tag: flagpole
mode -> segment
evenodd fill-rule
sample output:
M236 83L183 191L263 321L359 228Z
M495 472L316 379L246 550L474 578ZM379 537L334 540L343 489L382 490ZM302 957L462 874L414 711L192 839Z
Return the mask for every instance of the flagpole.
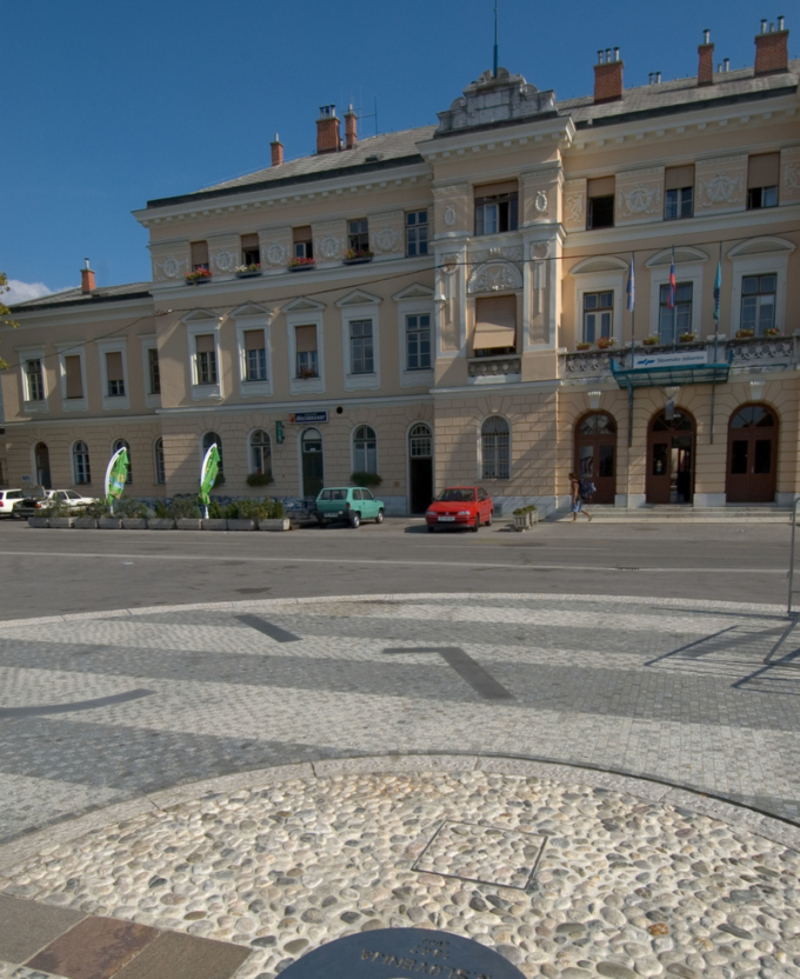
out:
M718 335L720 312L721 275L722 243L720 240L719 251L718 267L714 285L714 314L715 326L713 356L713 362L716 366L718 354ZM716 382L712 386L710 444L714 443L714 428L715 406Z

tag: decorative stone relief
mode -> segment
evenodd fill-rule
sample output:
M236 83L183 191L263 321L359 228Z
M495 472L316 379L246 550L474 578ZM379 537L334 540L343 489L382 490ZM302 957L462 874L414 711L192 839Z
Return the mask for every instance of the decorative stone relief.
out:
M486 292L493 292L518 289L522 288L522 277L518 268L509 262L499 262L491 263L487 262L477 267L470 275L467 289L470 294Z
M523 247L519 245L506 246L475 250L469 253L469 260L474 265L494 259L502 259L514 262L521 262L523 259Z
M565 198L564 205L564 216L567 223L577 224L583 220L584 210L584 199L582 195L573 195Z
M285 245L277 241L272 241L269 245L262 247L262 258L266 264L274 266L285 266L288 259L288 250Z
M743 193L744 186L743 177L740 175L735 178L724 172L717 172L715 176L709 180L703 180L699 181L701 202L707 206L733 202L736 197L740 197Z
M453 227L456 222L456 214L454 209L451 205L447 205L445 209L443 218L444 222L447 227Z
M795 191L800 190L800 163L789 163L785 166L784 175L784 185L787 190Z
M171 280L177 279L182 277L185 271L188 271L188 262L184 260L179 260L173 257L167 257L162 263L153 259L154 280L158 281Z
M536 242L531 245L530 253L532 258L536 260L541 260L548 257L550 249L549 243L545 242Z
M536 195L534 202L534 209L540 214L546 213L548 208L548 200L546 192L541 189Z
M229 250L224 249L217 252L213 255L213 265L217 271L223 273L232 271L236 263L236 257Z
M659 187L647 187L643 184L639 184L630 191L620 193L620 198L623 214L638 215L651 215L660 211L661 193Z
M315 254L321 259L330 261L340 258L344 250L344 240L329 233L317 239L314 244Z
M372 235L372 243L374 251L385 252L391 252L397 250L399 239L399 235L395 230L388 226L384 226L377 232Z

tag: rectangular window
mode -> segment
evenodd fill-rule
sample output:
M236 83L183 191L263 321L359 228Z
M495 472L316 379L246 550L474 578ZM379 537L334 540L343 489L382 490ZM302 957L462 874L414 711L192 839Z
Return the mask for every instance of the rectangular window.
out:
M665 220L670 220L693 217L693 209L694 165L667 168L665 172Z
M428 210L406 212L406 254L410 257L423 256L428 254Z
M106 352L106 366L109 397L120 397L125 395L125 388L122 357L122 353L117 351Z
M407 371L428 369L432 366L431 351L431 331L429 314L406 315L407 365Z
M196 351L197 383L201 385L217 384L217 367L214 334L204 334L195 336Z
M154 444L154 453L155 475L157 484L166 484L166 478L164 452L163 439L159 437Z
M587 230L597 229L614 226L615 182L614 177L587 180Z
M64 357L64 365L66 385L66 399L80 399L83 397L81 363L81 359L79 355L70 355Z
M593 343L602 338L611 338L613 334L613 291L584 294L583 313L583 340L587 343Z
M755 335L763 336L766 330L775 328L775 311L777 276L773 274L746 276L742 279L742 287L740 329L752 330Z
M312 231L310 226L305 226L293 229L293 257L297 259L313 260L313 250Z
M246 375L246 381L262 381L267 379L266 353L263 329L244 332L244 342L247 368Z
M515 296L496 296L477 299L475 309L476 322L473 343L474 357L497 356L515 353L516 349L516 327L517 301Z
M158 352L157 348L151 348L147 350L148 368L149 393L154 395L161 394L160 381L160 370Z
M369 246L368 223L367 219L359 219L348 221L348 249L357 256L369 252Z
M669 308L669 283L660 286L659 335L662 343L667 344L675 343L681 334L692 331L692 313L693 283L677 283L673 308Z
M747 209L758 209L777 206L778 202L778 189L780 165L780 153L774 153L751 156L748 162L748 182Z
M192 242L190 246L191 252L191 266L193 271L200 269L209 270L209 259L208 246L206 241L199 241L197 242Z
M349 322L350 340L350 374L365 374L374 373L373 339L372 334L372 320L354 320Z
M260 266L260 257L259 238L258 234L241 235L241 244L242 264L246 266L256 265Z
M27 381L27 401L44 401L44 382L41 361L39 358L26 360L25 370Z
M475 215L475 236L495 234L518 229L518 193L516 181L503 184L476 187L474 203Z
M316 325L304 325L295 328L296 353L296 378L313 378L318 377L318 358Z

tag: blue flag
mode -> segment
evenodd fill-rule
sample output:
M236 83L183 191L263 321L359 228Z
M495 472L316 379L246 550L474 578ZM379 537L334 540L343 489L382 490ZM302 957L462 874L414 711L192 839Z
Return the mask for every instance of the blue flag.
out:
M626 289L627 297L627 310L633 312L635 307L635 281L634 258L632 253L630 262L629 271Z
M721 268L722 246L720 243L720 255L715 279L713 292L714 302L714 321L718 327L720 316L720 301L722 278Z
M672 252L672 259L669 276L669 286L668 293L667 308L673 309L675 305L677 282L676 284L675 261L675 250L673 245Z

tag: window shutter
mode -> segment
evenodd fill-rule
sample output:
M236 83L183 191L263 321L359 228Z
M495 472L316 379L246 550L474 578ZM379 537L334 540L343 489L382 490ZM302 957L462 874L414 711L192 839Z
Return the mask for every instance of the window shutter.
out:
M510 194L518 191L518 182L515 180L483 185L474 187L474 195L476 199L492 196Z
M615 177L612 176L603 178L591 179L587 181L587 195L589 198L611 196L615 194Z
M296 327L296 352L299 353L313 352L317 350L316 326L310 325L305 326L300 326Z
M106 358L107 378L109 382L114 381L123 381L123 375L122 354L118 351L106 353Z
M779 185L780 153L769 153L750 157L748 163L748 188L759 188Z
M265 346L264 339L264 334L263 330L252 330L244 332L244 345L246 351L262 350Z
M473 345L473 349L516 347L516 321L517 303L515 295L476 299L476 324Z
M257 250L259 247L259 237L257 233L255 234L241 235L241 246L242 250Z
M196 349L197 353L214 353L215 351L214 334L204 334L196 336Z
M300 243L312 240L312 231L311 226L301 226L293 229L293 243Z
M687 165L687 166L667 168L665 172L665 190L681 189L694 186L694 165Z
M83 398L81 368L81 361L80 356L76 355L64 357L65 372L66 376L66 396L68 399L73 398Z
M208 246L206 241L191 242L191 263L193 267L199 265L208 264L209 258Z

